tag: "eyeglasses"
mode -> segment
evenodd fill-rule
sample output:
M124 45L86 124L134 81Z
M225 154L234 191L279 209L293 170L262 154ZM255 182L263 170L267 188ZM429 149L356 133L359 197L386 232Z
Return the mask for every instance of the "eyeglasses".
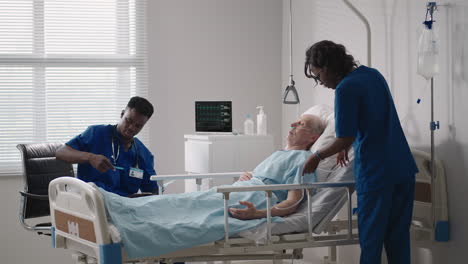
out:
M312 67L310 66L308 66L306 70L306 76L315 80L317 86L320 82L320 84L323 84L323 81L321 79L321 75L324 70L324 68L321 68L316 75L312 71Z
M322 69L317 73L316 78L317 80L322 83L321 76L320 78L322 71L323 73L323 69Z

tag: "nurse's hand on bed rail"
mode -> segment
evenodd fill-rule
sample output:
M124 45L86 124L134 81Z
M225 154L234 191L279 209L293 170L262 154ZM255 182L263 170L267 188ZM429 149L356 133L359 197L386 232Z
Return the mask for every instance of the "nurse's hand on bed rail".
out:
M244 172L240 175L239 180L240 181L249 181L252 177L252 173L248 172Z
M110 160L106 157L102 155L92 154L94 153L89 153L90 155L88 159L91 166L98 170L99 172L103 173L111 169L115 171L115 169Z
M348 151L348 149L346 149L338 153L337 157L337 161L336 164L341 166L342 167L347 166L349 162Z

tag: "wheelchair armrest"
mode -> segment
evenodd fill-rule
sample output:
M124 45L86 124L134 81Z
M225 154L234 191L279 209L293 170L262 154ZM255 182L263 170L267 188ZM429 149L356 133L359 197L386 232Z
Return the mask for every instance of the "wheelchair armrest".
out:
M41 200L48 200L49 198L49 196L48 195L44 195L34 194L22 191L19 191L22 196L27 197L34 199Z

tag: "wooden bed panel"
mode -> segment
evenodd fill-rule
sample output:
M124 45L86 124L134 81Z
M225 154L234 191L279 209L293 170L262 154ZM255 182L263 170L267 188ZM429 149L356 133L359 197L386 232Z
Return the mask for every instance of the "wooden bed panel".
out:
M91 242L96 243L96 237L93 222L89 220L68 214L58 210L55 210L55 219L56 229L68 233Z

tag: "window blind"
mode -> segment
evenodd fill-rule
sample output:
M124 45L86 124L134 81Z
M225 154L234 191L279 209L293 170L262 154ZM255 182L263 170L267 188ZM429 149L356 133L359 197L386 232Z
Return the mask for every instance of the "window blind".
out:
M147 97L147 79L145 17L145 1L134 0L0 0L0 175L18 175L21 171L21 156L15 145L22 143L53 142L65 142L86 129L91 124L116 124L130 97L136 95ZM148 126L137 136L144 142L148 141Z

